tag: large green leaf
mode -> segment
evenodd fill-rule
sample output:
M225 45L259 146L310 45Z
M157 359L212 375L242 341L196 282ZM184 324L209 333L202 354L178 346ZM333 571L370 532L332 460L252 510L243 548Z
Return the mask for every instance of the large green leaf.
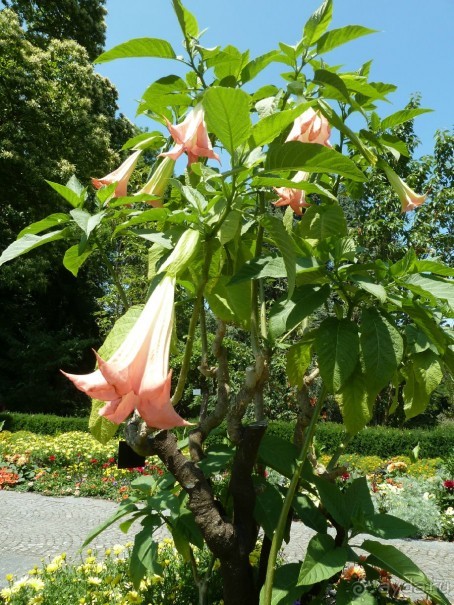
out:
M311 105L307 103L303 103L289 110L274 113L266 116L260 120L252 127L250 147L253 148L267 144L274 140L280 133Z
M304 143L297 141L291 141L280 145L273 145L268 151L265 166L267 170L280 171L299 170L309 172L331 173L340 175L355 181L361 182L366 180L365 176L352 160L332 149L316 143Z
M360 37L374 33L377 31L358 25L349 25L326 32L317 42L317 53L322 54L330 51L337 47Z
M270 312L269 326L270 338L275 339L289 331L299 324L304 318L309 316L327 300L331 290L329 285L325 284L321 286L309 284L300 287L295 290L291 298L278 301L272 305Z
M288 478L292 477L296 467L297 448L292 443L279 437L266 433L262 439L259 449L259 460L266 465Z
M411 418L423 412L426 408L429 402L431 394L440 383L443 377L443 373L439 356L429 349L421 353L414 355L406 366L404 370L406 381L403 391L404 407L405 414L407 418Z
M147 573L154 574L158 574L162 573L162 569L158 561L158 543L154 541L152 533L152 528L145 526L140 532L136 534L130 560L129 569L130 575L134 586L137 590L141 581Z
M336 605L378 605L377 598L362 585L358 582L346 581L341 581L336 589Z
M438 324L430 313L415 300L404 302L402 306L403 310L407 313L426 335L429 339L437 348L440 353L444 354L450 341L446 332Z
M241 80L243 84L251 80L256 77L259 73L279 56L279 51L274 50L257 57L252 60L244 66L241 72Z
M365 427L372 415L372 403L368 391L365 377L361 369L361 364L358 363L354 372L345 383L340 392L335 395L336 400L339 405L347 432L351 435L355 434Z
M90 236L91 232L97 228L102 221L107 212L103 211L96 214L92 215L86 211L80 208L76 208L70 211L70 213L74 221L85 234L87 238Z
M360 547L371 554L367 559L368 564L377 566L388 571L399 578L421 590L433 599L437 603L444 605L451 605L446 596L442 593L415 563L409 558L392 545L387 545L371 540L365 540Z
M221 276L206 295L207 302L211 310L215 316L229 323L233 323L241 326L247 329L249 325L251 313L251 285L246 283L231 285L229 284L230 276Z
M336 484L320 477L317 477L313 479L320 497L320 499L324 507L335 521L345 528L349 528L351 524L351 518L349 505L344 495Z
M415 536L418 530L415 526L395 516L384 513L378 513L366 517L362 519L353 520L353 525L355 530L360 533L366 533L382 539L397 539Z
M258 524L262 527L267 537L271 540L277 526L283 502L282 497L278 489L271 484L261 479L257 479L254 483L256 494L254 517Z
M162 39L143 37L145 38L136 38L120 44L103 53L96 59L95 63L105 63L117 59L128 58L151 57L176 59L176 55L171 45L168 41Z
M62 224L67 222L71 219L68 214L59 213L55 213L50 215L44 219L29 225L19 232L17 239L21 238L27 234L36 234L46 230L53 227L62 225Z
M329 204L313 205L308 208L302 217L298 226L297 233L304 238L309 239L321 240L333 236L341 237L347 235L347 225L344 213L339 204Z
M76 208L82 204L84 200L84 196L83 192L80 193L68 186L63 185L47 180L46 182L73 207Z
M350 517L353 521L354 518L362 518L366 516L370 516L374 514L374 506L366 477L359 477L352 481L345 491L344 498L348 506Z
M93 252L93 248L89 247L85 247L82 252L80 245L76 244L68 249L65 253L63 260L63 264L76 278L80 268L91 254Z
M320 196L324 196L336 202L337 198L327 189L315 183L304 181L296 182L288 178L268 177L255 177L252 182L253 187L285 187L294 189L303 190L307 193L314 193ZM293 210L291 215L293 218Z
M291 236L287 232L282 221L276 217L268 215L265 215L261 220L261 222L268 234L278 248L283 258L287 274L287 294L289 298L292 296L294 290L296 277L296 255L295 250Z
M414 108L412 109L406 109L398 111L388 116L381 121L380 126L380 130L385 130L389 128L393 128L407 121L412 120L419 115L429 112L434 111L430 109L418 108Z
M132 513L138 511L138 507L134 503L129 500L126 500L121 503L115 513L105 520L88 534L83 543L81 548L85 548L89 544L100 534L106 529L123 517Z
M12 243L5 249L0 257L0 265L1 265L22 255L38 247L64 238L70 233L69 229L64 229L62 230L50 232L40 236L30 233L25 235Z
M199 33L199 29L197 21L194 15L182 4L181 0L172 0L172 4L181 28L185 38L197 38Z
M266 256L268 257L255 258L246 262L232 278L229 283L230 285L239 284L239 283L253 279L270 278L276 279L286 277L287 274L283 258L279 256Z
M447 265L442 262L428 259L415 259L414 264L414 269L419 273L428 272L443 276L447 276L454 277L454 268Z
M251 131L251 124L249 110L249 95L243 91L238 89L219 87L212 87L206 91L203 98L203 102L208 129L215 134L230 154L247 140Z
M312 351L313 339L305 339L304 335L301 340L289 348L286 355L286 370L289 383L291 386L295 386L299 389L303 387L305 373L311 362L312 358Z
M325 0L319 8L313 13L304 26L303 35L303 41L304 45L309 46L315 43L325 33L331 22L333 11L332 0Z
M332 392L338 392L346 383L355 369L359 358L359 343L358 326L353 322L345 319L327 318L320 325L317 334L315 344L319 362L320 374L327 388Z
M403 340L397 329L375 309L364 309L361 318L361 348L364 364L365 378L368 392L373 395L378 393L390 381L402 359L403 351Z
M204 458L199 462L199 466L202 470L205 476L208 477L214 473L219 473L226 469L232 460L235 452L233 448L227 445L220 444L211 447Z
M297 494L293 500L292 507L300 520L308 527L320 533L326 533L328 525L327 524L327 520L320 510L306 494Z
M346 547L337 547L333 538L326 534L316 534L310 541L307 548L306 556L301 567L298 579L298 585L311 585L329 579L338 572L342 570L349 558L350 550Z
M289 563L281 566L276 569L273 585L271 601L270 605L293 605L298 599L304 591L303 587L298 587L297 583L300 567L300 563ZM262 588L260 595L260 603L264 603L264 589Z
M416 274L412 274L405 279L401 281L402 285L409 289L413 292L435 303L437 299L446 301L454 310L454 281L434 276Z

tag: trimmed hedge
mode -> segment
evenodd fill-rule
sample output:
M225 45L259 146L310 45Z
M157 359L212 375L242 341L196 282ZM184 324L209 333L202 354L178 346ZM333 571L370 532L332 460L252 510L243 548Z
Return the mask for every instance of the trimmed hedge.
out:
M88 418L63 417L47 414L30 414L11 412L0 413L0 422L5 421L3 429L8 431L15 432L22 430L32 432L36 434L53 435L66 432L77 431L88 432Z
M419 444L420 448L419 454L420 458L433 458L440 457L445 458L454 454L454 423L430 429L400 429L377 426L366 428L353 438L346 449L346 453L353 453L366 456L378 456L382 458L390 458L394 456L407 455ZM61 432L78 431L88 432L88 418L59 417L54 415L38 414L7 413L0 413L0 423L5 420L4 430L15 431L24 430L40 434L54 435ZM317 425L316 438L316 445L318 450L324 453L333 454L341 442L344 434L342 425L331 423L321 423ZM284 421L272 421L269 425L268 432L291 442L293 438L293 427L291 423ZM225 429L221 426L210 435L207 444L222 443L225 435Z

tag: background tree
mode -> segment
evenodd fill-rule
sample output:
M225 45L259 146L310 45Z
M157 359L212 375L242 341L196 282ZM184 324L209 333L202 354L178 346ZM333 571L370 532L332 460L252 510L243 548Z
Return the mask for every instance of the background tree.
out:
M44 181L65 182L75 173L82 183L88 183L90 178L108 172L120 159L117 151L134 130L126 118L116 116L116 90L106 79L94 73L85 49L74 41L49 39L45 49L30 42L30 32L21 28L17 14L8 8L0 12L0 177L3 185L0 194L0 239L3 248L12 241L24 226L49 214L66 210L65 202ZM3 405L11 409L71 413L87 399L71 392L57 370L63 366L76 369L82 364L87 351L98 342L99 333L94 314L97 309L97 298L102 295L107 279L102 270L88 276L84 285L66 270L52 264L58 243L54 248L18 261L0 271L0 298L2 305L0 332L0 397Z
M105 43L105 33L106 27L104 22L105 10L105 0L61 0L57 2L53 0L3 0L3 4L16 12L22 25L26 24L27 38L35 44L45 49L52 39L72 40L83 46L87 50L90 60L94 60L102 51Z

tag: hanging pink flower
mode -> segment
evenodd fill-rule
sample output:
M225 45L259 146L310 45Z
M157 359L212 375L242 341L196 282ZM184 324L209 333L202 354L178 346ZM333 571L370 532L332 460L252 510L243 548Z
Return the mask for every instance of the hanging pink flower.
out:
M155 199L156 195L162 198L167 188L169 179L170 179L173 173L175 162L172 158L166 157L157 167L148 181L135 195L142 195L144 194L152 196L150 200L146 200L149 205L156 207L162 207L162 199Z
M197 161L199 157L206 157L220 161L219 156L213 150L204 119L204 111L202 105L198 104L186 117L182 123L174 126L167 119L167 126L176 144L172 150L161 154L163 156L169 157L176 161L185 151L188 156L188 166Z
M309 108L295 119L293 126L285 142L292 141L298 141L306 143L317 143L331 148L331 144L329 138L331 130L327 120L320 112L316 112L311 108Z
M306 202L306 192L300 189L287 187L280 187L278 188L274 188L275 192L279 195L279 199L273 203L277 207L290 205L295 214L302 215L302 208L310 206L310 204ZM309 179L309 173L299 170L291 180L296 183Z
M134 170L142 150L138 150L133 153L115 170L111 173L99 179L92 178L92 183L95 188L98 189L102 187L116 182L117 186L114 193L115 197L123 197L127 195L127 186L132 173Z
M175 278L166 276L154 290L138 319L124 341L107 362L96 354L99 368L90 374L82 375L64 374L74 383L77 388L93 398L108 402L98 413L118 425L136 409L144 421L151 427L166 429L189 424L177 414L172 405L170 397L171 383L171 373L168 368L170 343L173 323L173 310Z
M421 205L426 201L428 195L419 195L414 192L388 165L383 163L382 167L391 185L401 201L401 211L406 212L410 211Z

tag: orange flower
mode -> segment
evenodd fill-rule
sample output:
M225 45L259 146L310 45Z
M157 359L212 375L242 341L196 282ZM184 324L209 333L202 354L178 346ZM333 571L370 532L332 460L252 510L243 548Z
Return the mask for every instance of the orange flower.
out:
M114 183L118 183L114 193L115 197L122 197L127 195L127 186L132 173L134 170L142 150L137 150L128 157L126 161L121 164L117 169L105 176L100 178L101 179L92 178L92 183L95 188L98 189L102 187Z
M282 187L278 188L274 188L275 192L279 195L279 199L273 203L276 207L290 205L295 214L302 215L302 207L308 207L311 205L306 202L306 196L305 191L300 189L287 187ZM296 183L307 180L309 176L309 173L302 171L298 171L291 180Z
M328 147L332 147L329 138L331 131L330 126L326 118L318 112L316 112L311 108L309 108L295 119L293 126L285 142L292 141L298 141L306 143L317 143Z

